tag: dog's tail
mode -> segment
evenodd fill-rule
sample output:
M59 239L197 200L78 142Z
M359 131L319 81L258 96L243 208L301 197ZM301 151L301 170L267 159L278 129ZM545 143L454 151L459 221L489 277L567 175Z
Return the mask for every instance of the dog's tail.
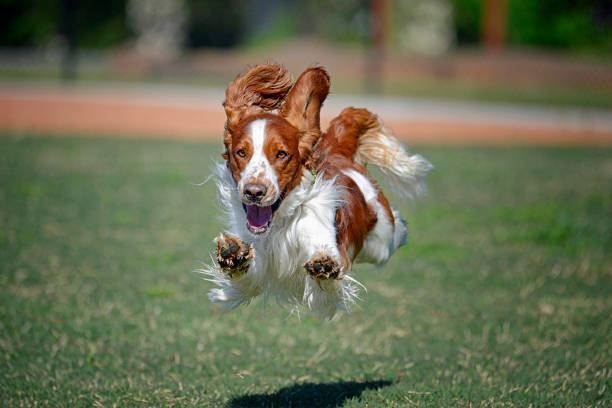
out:
M356 162L363 165L369 163L379 167L395 193L404 197L413 197L425 191L424 179L427 172L433 168L432 164L420 155L409 153L395 136L390 129L386 128L378 116L365 109L359 109L351 107L345 109L330 124L329 131L330 137L335 135L337 144L347 149L345 153Z

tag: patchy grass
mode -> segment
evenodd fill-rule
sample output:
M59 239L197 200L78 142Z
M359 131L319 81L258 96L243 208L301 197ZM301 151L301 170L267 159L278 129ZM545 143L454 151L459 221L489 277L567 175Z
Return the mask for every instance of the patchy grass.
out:
M213 238L221 227L212 183L194 186L208 175L211 159L219 157L220 145L128 140L24 137L4 134L0 139L0 385L2 406L315 406L319 407L468 406L610 406L612 402L612 258L612 157L610 149L429 147L415 148L437 165L429 180L430 195L416 204L392 199L406 216L411 232L411 244L401 248L383 270L358 265L356 275L369 290L357 310L329 323L304 314L300 319L274 304L259 303L224 314L204 296L210 285L192 271L208 260Z

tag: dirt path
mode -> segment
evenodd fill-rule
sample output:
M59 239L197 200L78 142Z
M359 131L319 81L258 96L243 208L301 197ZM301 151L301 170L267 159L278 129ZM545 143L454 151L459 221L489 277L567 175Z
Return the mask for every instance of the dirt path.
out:
M225 118L221 105L224 95L221 89L162 85L110 83L81 84L69 87L40 83L0 83L0 129L23 132L41 132L55 134L77 133L81 135L104 136L120 136L193 140L220 140ZM379 114L386 124L405 142L443 144L447 143L512 144L612 144L612 112L607 110L568 108L552 108L516 105L439 101L378 97L331 95L323 108L322 119L324 125L346 106L365 107Z

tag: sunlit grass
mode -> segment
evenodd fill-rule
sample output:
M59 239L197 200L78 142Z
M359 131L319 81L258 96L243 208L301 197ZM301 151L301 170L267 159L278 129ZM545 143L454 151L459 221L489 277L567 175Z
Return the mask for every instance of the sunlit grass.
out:
M358 309L329 323L304 314L299 319L275 304L256 304L224 314L204 296L211 286L192 271L208 260L213 238L222 227L212 183L195 186L207 177L213 159L219 158L220 145L133 140L24 137L4 134L0 139L0 342L2 402L7 406L253 406L391 407L396 406L609 406L611 402L612 264L612 157L608 149L414 147L437 166L429 178L429 197L412 204L392 198L406 216L411 233L409 245L402 247L383 270L357 265L356 276L368 288Z

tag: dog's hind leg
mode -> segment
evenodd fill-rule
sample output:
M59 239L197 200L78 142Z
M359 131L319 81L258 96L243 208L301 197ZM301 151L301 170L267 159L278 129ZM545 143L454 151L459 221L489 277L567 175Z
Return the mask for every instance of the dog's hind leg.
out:
M333 279L337 279L341 278L341 268L333 258L328 255L322 253L312 257L304 266L307 273L312 277L320 280Z
M341 257L336 240L336 233L334 225L334 218L335 208L322 206L314 208L305 208L305 214L298 224L298 237L302 254L301 258L305 272L314 279L342 279Z
M348 309L356 296L356 291L353 284L354 280L347 275L350 269L350 261L343 250L338 246L334 219L336 210L332 205L319 208L306 208L306 213L298 225L298 236L300 247L300 257L305 285L304 289L303 300L306 306L312 311L321 316L332 317L338 308Z
M251 259L254 257L254 250L249 244L236 237L229 235L225 233L221 233L215 240L217 244L217 261L220 267L223 271L230 279L234 279L238 278L246 273L249 267Z

